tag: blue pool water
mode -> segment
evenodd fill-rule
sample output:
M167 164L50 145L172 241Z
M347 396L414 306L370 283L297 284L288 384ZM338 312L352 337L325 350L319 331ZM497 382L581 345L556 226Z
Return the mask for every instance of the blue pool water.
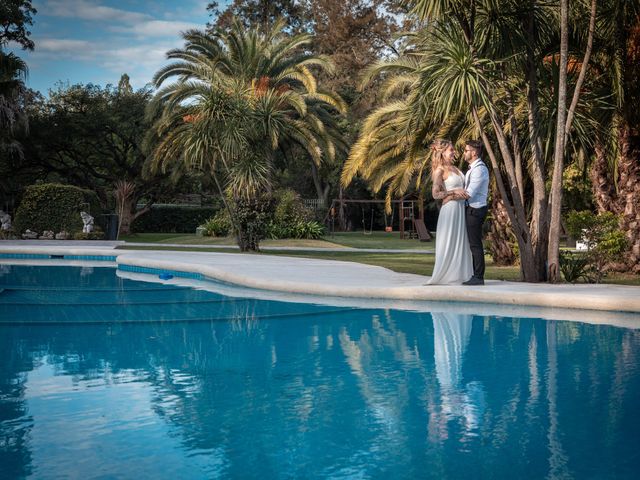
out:
M227 297L203 291L118 278L113 268L0 266L0 478L374 478L396 479L425 478L637 478L640 464L640 330L529 318L494 318L442 312L423 313L377 309L355 309Z

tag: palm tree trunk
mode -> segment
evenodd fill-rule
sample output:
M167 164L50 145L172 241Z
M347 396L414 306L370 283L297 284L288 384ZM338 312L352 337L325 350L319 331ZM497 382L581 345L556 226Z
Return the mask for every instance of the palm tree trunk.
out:
M620 152L618 162L619 179L618 184L618 194L615 203L616 209L621 216L620 228L626 234L630 247L624 259L628 270L634 273L640 273L640 132L634 131L628 123L623 123L620 128L619 137Z
M533 186L533 201L530 226L532 248L534 252L534 262L538 269L538 277L541 281L546 279L546 266L548 239L548 219L547 210L546 173L542 150L542 142L539 129L540 121L538 98L538 84L535 49L537 35L535 20L536 1L532 0L530 4L530 10L527 16L527 63L526 67L527 75L527 105L529 136L532 160L531 165L531 175Z
M488 235L489 245L489 250L495 265L502 266L513 265L516 263L517 257L512 247L515 240L510 220L503 202L494 186L492 190L490 231Z
M565 146L564 141L566 125L567 105L567 71L568 49L568 0L560 0L561 26L560 58L558 88L557 119L552 183L550 193L550 212L549 239L547 257L547 278L549 282L555 283L560 280L559 259L559 243L561 227L562 183L562 177L564 162L564 152Z
M595 202L598 212L613 211L617 204L614 200L616 197L614 183L609 177L609 171L608 160L606 154L606 149L600 140L596 140L595 147L595 158L590 169L590 177L592 186L592 190Z

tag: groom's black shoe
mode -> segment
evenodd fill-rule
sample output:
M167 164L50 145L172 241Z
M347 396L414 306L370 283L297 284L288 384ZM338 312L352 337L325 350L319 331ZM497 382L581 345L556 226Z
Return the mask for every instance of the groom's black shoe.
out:
M467 281L461 284L467 286L484 285L484 280L480 278L472 277Z

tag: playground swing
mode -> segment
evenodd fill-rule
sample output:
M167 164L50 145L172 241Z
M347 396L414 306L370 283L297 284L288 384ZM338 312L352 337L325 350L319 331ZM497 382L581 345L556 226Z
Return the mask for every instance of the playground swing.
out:
M365 217L364 206L361 207L362 213L362 218L363 234L366 235L372 235L373 231L374 210L372 205L371 209L371 214L369 230L367 233Z

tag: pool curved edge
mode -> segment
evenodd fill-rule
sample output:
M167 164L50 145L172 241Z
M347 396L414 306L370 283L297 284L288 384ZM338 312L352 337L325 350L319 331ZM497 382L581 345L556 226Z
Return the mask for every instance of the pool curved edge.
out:
M191 272L231 284L257 289L300 294L360 298L480 303L540 307L551 307L640 313L640 287L633 287L614 285L561 285L534 284L515 282L491 281L480 287L468 287L460 285L426 286L422 284L398 287L390 285L381 287L367 286L335 286L313 281L308 282L290 281L274 278L261 278L204 264L185 262L169 261L123 255L117 257L117 264L150 268L166 271ZM420 277L422 282L426 282L429 277ZM338 262L346 265L352 262Z
M180 272L190 272L231 284L262 290L300 294L350 298L458 302L622 312L640 313L640 287L615 285L534 284L517 282L488 281L485 286L473 287L458 286L425 286L428 277L393 272L385 268L348 262L279 256L261 256L232 253L208 253L74 248L39 246L0 247L0 253L25 253L59 255L86 255L111 257L116 256L116 265Z

